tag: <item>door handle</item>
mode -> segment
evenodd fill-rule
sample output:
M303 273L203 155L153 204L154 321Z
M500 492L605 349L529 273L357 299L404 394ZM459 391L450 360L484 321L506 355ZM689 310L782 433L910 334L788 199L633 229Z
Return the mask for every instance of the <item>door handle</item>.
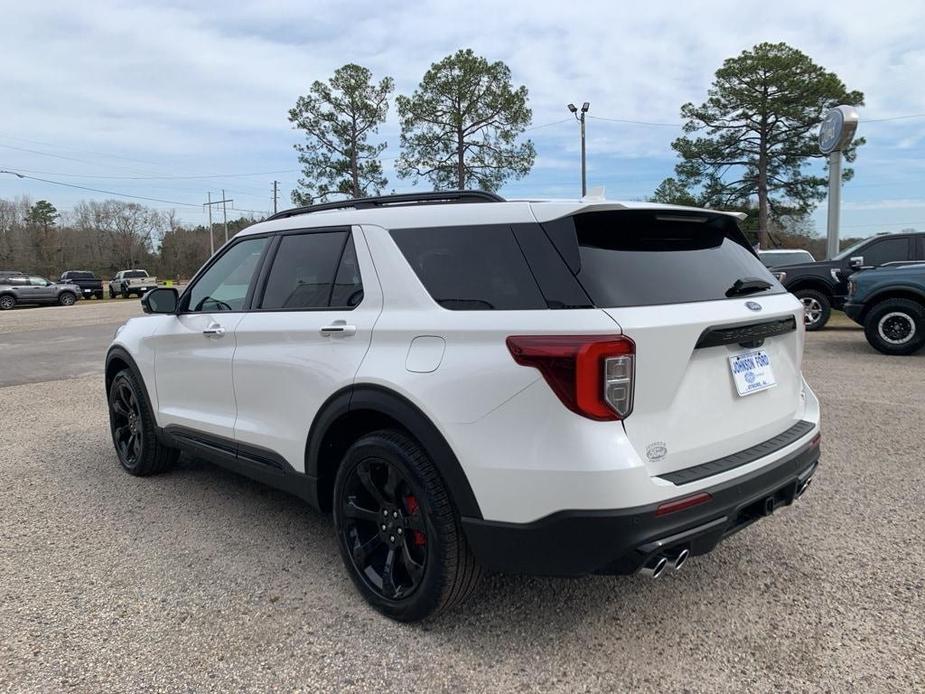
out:
M214 337L222 337L225 333L225 329L221 325L216 323L211 323L207 328L202 331L202 334L207 336Z
M356 325L347 325L345 320L338 320L330 324L319 329L322 336L352 336L356 334L357 330Z

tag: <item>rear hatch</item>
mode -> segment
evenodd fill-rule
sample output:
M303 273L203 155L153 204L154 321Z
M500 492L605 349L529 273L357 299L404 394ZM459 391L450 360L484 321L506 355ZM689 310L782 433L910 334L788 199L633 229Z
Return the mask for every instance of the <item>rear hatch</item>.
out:
M801 304L780 285L756 257L733 218L725 214L648 210L586 212L545 226L569 263L568 243L572 237L578 241L576 276L595 306L602 307L637 345L633 411L623 422L628 439L654 476L710 461L748 448L782 433L798 420L802 410L801 360L804 334Z

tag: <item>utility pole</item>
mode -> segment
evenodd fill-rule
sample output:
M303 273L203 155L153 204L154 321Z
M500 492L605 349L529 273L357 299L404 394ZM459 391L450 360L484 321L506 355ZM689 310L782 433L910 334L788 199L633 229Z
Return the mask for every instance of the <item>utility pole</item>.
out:
M273 213L276 214L277 212L278 182L277 180L273 180Z
M580 124L581 164L581 185L582 197L586 197L587 191L586 160L586 115L590 106L590 102L584 102L580 110L580 117L578 108L572 103L568 104L569 111L573 113Z
M223 219L224 229L225 243L227 244L228 239L227 216L225 193L222 189L222 198Z
M225 241L227 244L227 219L225 203L233 203L234 201L229 199L225 199L224 190L222 192L222 199L217 201L211 201L211 192L208 193L207 202L203 204L208 207L208 215L210 238L210 250L212 255L215 252L211 210L213 205L222 204L224 220L225 237Z

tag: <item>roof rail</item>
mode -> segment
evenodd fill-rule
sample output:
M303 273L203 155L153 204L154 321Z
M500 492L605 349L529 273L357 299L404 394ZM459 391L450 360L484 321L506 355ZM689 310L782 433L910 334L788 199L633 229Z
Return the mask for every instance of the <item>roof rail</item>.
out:
M267 221L279 219L326 210L349 209L364 209L405 205L422 204L469 203L482 202L505 202L504 198L494 193L478 190L461 190L457 191L432 191L415 193L397 194L372 197L348 199L295 208L279 212L269 217Z

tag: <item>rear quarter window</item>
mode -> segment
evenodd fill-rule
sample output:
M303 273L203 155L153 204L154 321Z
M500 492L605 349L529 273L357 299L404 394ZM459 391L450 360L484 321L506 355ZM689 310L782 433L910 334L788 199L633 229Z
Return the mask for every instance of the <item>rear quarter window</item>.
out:
M393 239L435 302L448 310L523 310L547 308L547 304L509 225L480 225L471 226L397 229L390 231Z

